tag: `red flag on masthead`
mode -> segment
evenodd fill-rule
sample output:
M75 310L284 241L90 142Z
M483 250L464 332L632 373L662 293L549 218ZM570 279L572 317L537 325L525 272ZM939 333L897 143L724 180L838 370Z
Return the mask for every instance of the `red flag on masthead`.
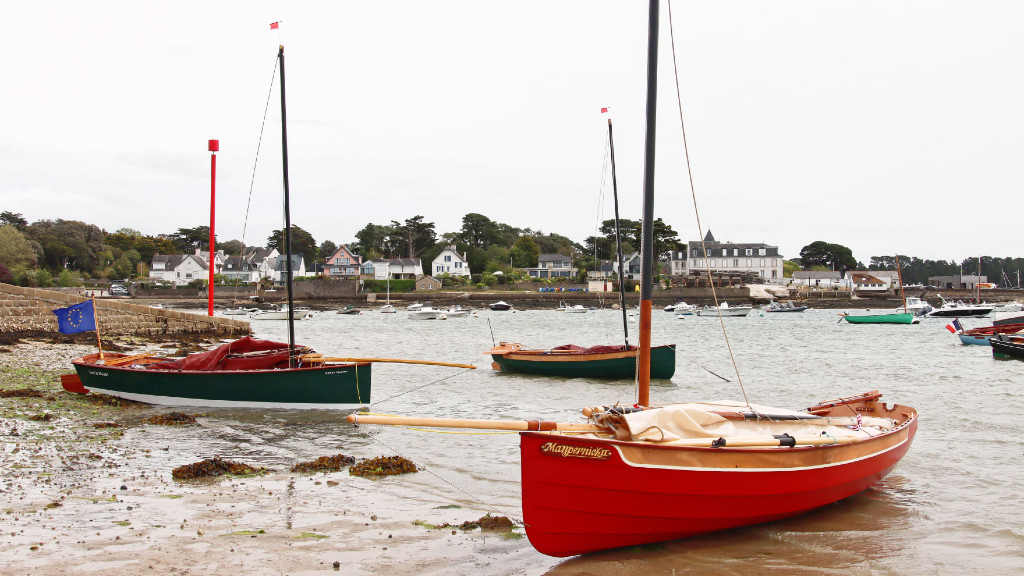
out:
M279 22L275 22L270 24L270 29L274 30L275 29L279 29Z
M608 113L609 109L608 107L605 107L601 108L601 113Z

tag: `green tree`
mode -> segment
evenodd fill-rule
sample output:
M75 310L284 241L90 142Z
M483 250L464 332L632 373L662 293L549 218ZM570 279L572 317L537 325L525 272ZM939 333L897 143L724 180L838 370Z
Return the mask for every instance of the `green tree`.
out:
M392 229L388 226L370 223L354 235L358 241L351 246L354 251L362 256L364 260L389 255L387 241L392 234Z
M176 233L167 236L173 242L176 249L181 253L194 253L196 249L202 249L202 247L209 247L210 230L209 226L199 226L192 228L179 228Z
M0 212L0 225L10 225L19 230L23 230L28 224L27 220L19 213L15 213L8 211Z
M115 279L125 279L130 278L135 268L128 258L123 255L112 262L112 274Z
M49 287L53 285L53 277L50 272L44 269L40 269L35 271L34 276L35 286L42 288Z
M815 241L801 249L800 254L801 261L806 269L813 266L822 266L828 269L845 272L857 268L857 262L850 249L842 245L829 243L822 241Z
M27 237L12 224L2 224L0 228L0 263L10 269L17 266L35 267L37 263L36 256Z
M435 224L423 221L425 217L418 215L407 219L402 223L391 221L392 232L389 238L392 243L404 247L403 253L407 254L407 258L414 258L425 249L434 246L436 239Z
M318 257L319 261L324 261L332 255L337 251L338 247L335 243L329 240L325 240L318 246Z
M799 263L788 260L783 260L783 277L789 278L793 277L793 273L802 269Z
M25 228L25 235L40 244L43 248L44 264L53 271L68 268L80 270L94 270L102 265L97 255L102 249L106 233L96 226L77 221L59 219L54 221L44 220L35 222Z
M291 225L291 243L292 253L296 255L302 254L307 271L312 269L316 261L317 251L317 244L314 238L311 234L295 224ZM285 254L285 246L284 229L280 229L274 231L267 239L267 247L277 249L280 254Z
M512 264L514 267L521 268L535 267L538 263L539 256L541 252L537 243L531 237L523 235L519 237L515 242L511 251Z
M108 234L104 240L104 244L117 248L123 251L135 250L140 255L140 259L147 263L151 262L154 255L159 254L169 255L181 253L170 238L165 236L153 236L143 235L131 229L122 228L112 234Z
M242 254L242 252L245 248L245 244L240 240L234 239L222 243L220 242L217 243L217 249L224 251L225 255L230 256L237 256Z
M81 285L81 277L76 273L70 270L65 269L60 272L57 281L57 286L64 287L72 287Z

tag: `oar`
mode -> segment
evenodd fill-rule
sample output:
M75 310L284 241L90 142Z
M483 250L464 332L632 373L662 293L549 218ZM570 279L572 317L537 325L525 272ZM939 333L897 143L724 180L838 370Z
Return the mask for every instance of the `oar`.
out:
M104 365L110 366L123 364L156 355L156 351L134 355L111 359L104 359Z
M402 426L416 426L494 430L523 431L556 431L579 432L609 432L608 428L587 423L562 423L547 421L525 420L452 419L441 418L386 416L356 413L346 417L347 422L355 424L372 424Z
M309 362L369 362L392 363L419 364L462 368L471 369L477 369L473 365L432 361L385 358L359 358L337 357L325 357L317 355L305 355L299 357L300 361Z
M356 413L345 417L349 423L403 426L413 426L491 430L524 431L599 432L610 432L608 428L586 423L563 423L547 421L488 420L480 419L456 419L386 416ZM818 436L794 437L786 434L775 436L728 437L712 438L683 439L665 443L673 446L718 448L723 447L756 447L830 445L857 442L862 438L852 437Z

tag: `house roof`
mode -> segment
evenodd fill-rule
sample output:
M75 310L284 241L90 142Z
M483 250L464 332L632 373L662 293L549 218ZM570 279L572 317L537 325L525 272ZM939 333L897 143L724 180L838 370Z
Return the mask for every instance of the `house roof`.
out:
M882 284L886 282L870 274L858 272L855 272L850 275L854 284Z
M207 262L203 259L190 254L180 255L157 255L159 254L153 256L152 264L165 263L164 270L173 270L180 266L184 261L186 259L190 258L196 262L201 269L208 269Z
M717 242L710 229L708 229L708 231L704 239L705 242Z
M230 256L225 259L225 269L233 271L247 271L251 270L253 266L251 262L239 256Z
M399 258L395 259L374 259L373 262L378 263L387 263L390 265L403 266L421 266L421 259L417 258Z
M898 271L880 270L878 271L853 271L856 273L861 273L871 275L875 277L880 279L884 279L897 280L899 277Z
M246 251L245 258L251 261L260 261L271 256L276 249L268 249L260 247L251 247Z
M540 254L538 261L541 262L567 261L571 261L571 257L560 254Z
M297 271L304 270L303 256L294 254L291 256L292 264L292 269L293 273ZM286 267L286 259L283 255L278 257L275 262L274 269L276 271L285 271Z

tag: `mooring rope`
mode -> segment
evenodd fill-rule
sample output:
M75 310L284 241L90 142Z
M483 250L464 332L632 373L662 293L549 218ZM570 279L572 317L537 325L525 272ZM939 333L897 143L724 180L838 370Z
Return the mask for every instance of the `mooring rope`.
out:
M672 51L672 57L678 108L683 140L684 152L690 188L695 214L704 262L715 305L729 355L735 371L738 383L748 409L756 413L750 404L734 354L732 350L727 331L720 309L703 234L703 227L700 219L688 149L681 98L681 93L676 53L673 22L672 15L671 2L668 2L669 27Z
M369 405L376 406L412 392L420 390L427 387L464 374L471 370L467 369L417 387L409 389L379 401L373 402Z

